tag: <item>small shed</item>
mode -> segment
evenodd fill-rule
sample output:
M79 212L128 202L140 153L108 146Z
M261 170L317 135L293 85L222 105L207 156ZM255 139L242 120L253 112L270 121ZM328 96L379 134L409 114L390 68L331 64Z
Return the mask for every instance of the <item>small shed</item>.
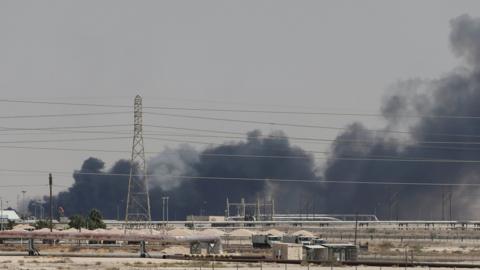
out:
M349 243L329 243L327 244L322 244L322 246L326 247L328 250L328 260L331 261L356 261L357 259L357 246Z
M273 242L272 247L272 252L273 258L281 260L302 260L303 258L303 245L299 244L291 243Z
M327 261L328 259L328 248L322 245L304 245L303 248L304 259L308 261Z

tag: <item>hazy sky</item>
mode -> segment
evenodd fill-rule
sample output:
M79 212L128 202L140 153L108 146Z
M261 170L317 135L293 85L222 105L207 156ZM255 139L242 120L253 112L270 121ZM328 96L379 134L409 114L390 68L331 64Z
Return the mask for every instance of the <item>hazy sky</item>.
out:
M435 78L461 64L451 53L448 42L449 20L464 13L480 17L480 1L384 1L130 1L0 1L0 90L2 99L12 99L130 105L137 93L143 96L145 106L176 106L255 109L261 108L309 111L377 112L386 89L397 81L412 78ZM1 185L48 183L46 174L14 174L7 169L74 172L88 156L96 156L106 161L108 167L118 158L128 158L132 140L128 138L74 142L17 142L21 141L122 136L130 127L96 129L110 132L115 130L119 134L60 134L37 131L0 131L0 146L23 146L123 150L125 154L0 148ZM332 139L336 132L324 130L208 121L146 115L145 123L151 124L245 132L258 127L265 132L282 128L290 135ZM133 115L128 114L47 118L0 118L0 127L30 128L116 124L131 124ZM341 127L356 119L375 125L381 122L377 119L361 119L333 117L224 113L176 112L228 118L337 126ZM127 111L127 109L0 103L0 116ZM17 194L23 189L30 195L46 194L46 187L0 187L0 195L14 207ZM145 140L148 152L158 152L168 145L175 146L178 142L169 142L156 135L156 140ZM71 185L71 176L57 174L54 181L62 185ZM221 143L227 139L194 137L182 139ZM299 144L307 149L328 149L328 145ZM146 132L171 133L175 131L146 129Z

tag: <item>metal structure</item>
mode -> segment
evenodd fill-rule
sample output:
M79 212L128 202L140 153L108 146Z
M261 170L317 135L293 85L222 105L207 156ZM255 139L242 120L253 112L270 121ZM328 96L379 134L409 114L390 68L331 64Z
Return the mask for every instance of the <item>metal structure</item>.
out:
M169 218L169 198L168 196L164 196L163 198L162 196L162 221L165 222L165 221L168 222Z
M54 231L53 230L53 201L52 190L53 180L51 172L49 175L49 193L50 213L50 217L49 222L50 232Z
M125 220L125 230L128 228L135 227L133 225L144 227L150 227L151 219L149 192L148 183L146 173L147 171L145 157L143 138L142 109L142 99L138 94L134 101L134 132L130 164L131 164L129 178Z
M27 208L25 202L25 193L28 192L24 190L20 191L22 192L22 205L20 214L22 218L24 218L28 215L27 210ZM19 210L20 212L20 207Z
M231 203L227 197L226 201L225 216L226 220L251 220L260 221L273 220L275 215L275 203L273 199L269 201L265 201L261 202L259 198L255 203L246 203L244 198L241 198L241 203ZM231 216L231 209L232 207L236 208L236 215Z
M215 235L201 235L179 236L172 236L165 234L152 234L130 233L120 234L109 232L74 232L56 231L52 232L38 231L17 231L11 230L0 232L0 239L29 239L28 244L28 255L40 255L34 244L34 239L49 240L89 240L98 241L102 240L113 241L138 242L139 244L140 257L147 257L146 242L157 242L167 244L183 244L198 245L198 243L209 246L208 252L214 254L220 254L222 251L222 245L220 237Z

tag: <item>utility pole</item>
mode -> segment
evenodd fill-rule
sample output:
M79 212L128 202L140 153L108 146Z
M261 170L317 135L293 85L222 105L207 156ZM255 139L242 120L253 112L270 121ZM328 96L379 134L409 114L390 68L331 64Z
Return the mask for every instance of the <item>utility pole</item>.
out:
M53 180L52 175L53 174L49 173L49 183L50 199L49 197L50 203L50 225L49 223L50 228L50 232L54 231L53 230L53 205L52 190L52 186Z

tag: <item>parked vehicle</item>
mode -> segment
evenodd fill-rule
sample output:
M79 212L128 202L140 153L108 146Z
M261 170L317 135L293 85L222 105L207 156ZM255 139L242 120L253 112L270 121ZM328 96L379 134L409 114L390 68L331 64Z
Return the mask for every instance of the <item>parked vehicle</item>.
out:
M322 245L326 243L326 240L321 238L315 238L311 240L311 245Z
M261 234L257 235L252 235L252 244L254 248L271 248L273 243L275 242L279 242L283 239L279 236L275 236L270 234L264 235L266 234Z
M285 235L282 240L282 242L287 243L293 243L298 244L309 245L312 243L313 237L298 235Z

